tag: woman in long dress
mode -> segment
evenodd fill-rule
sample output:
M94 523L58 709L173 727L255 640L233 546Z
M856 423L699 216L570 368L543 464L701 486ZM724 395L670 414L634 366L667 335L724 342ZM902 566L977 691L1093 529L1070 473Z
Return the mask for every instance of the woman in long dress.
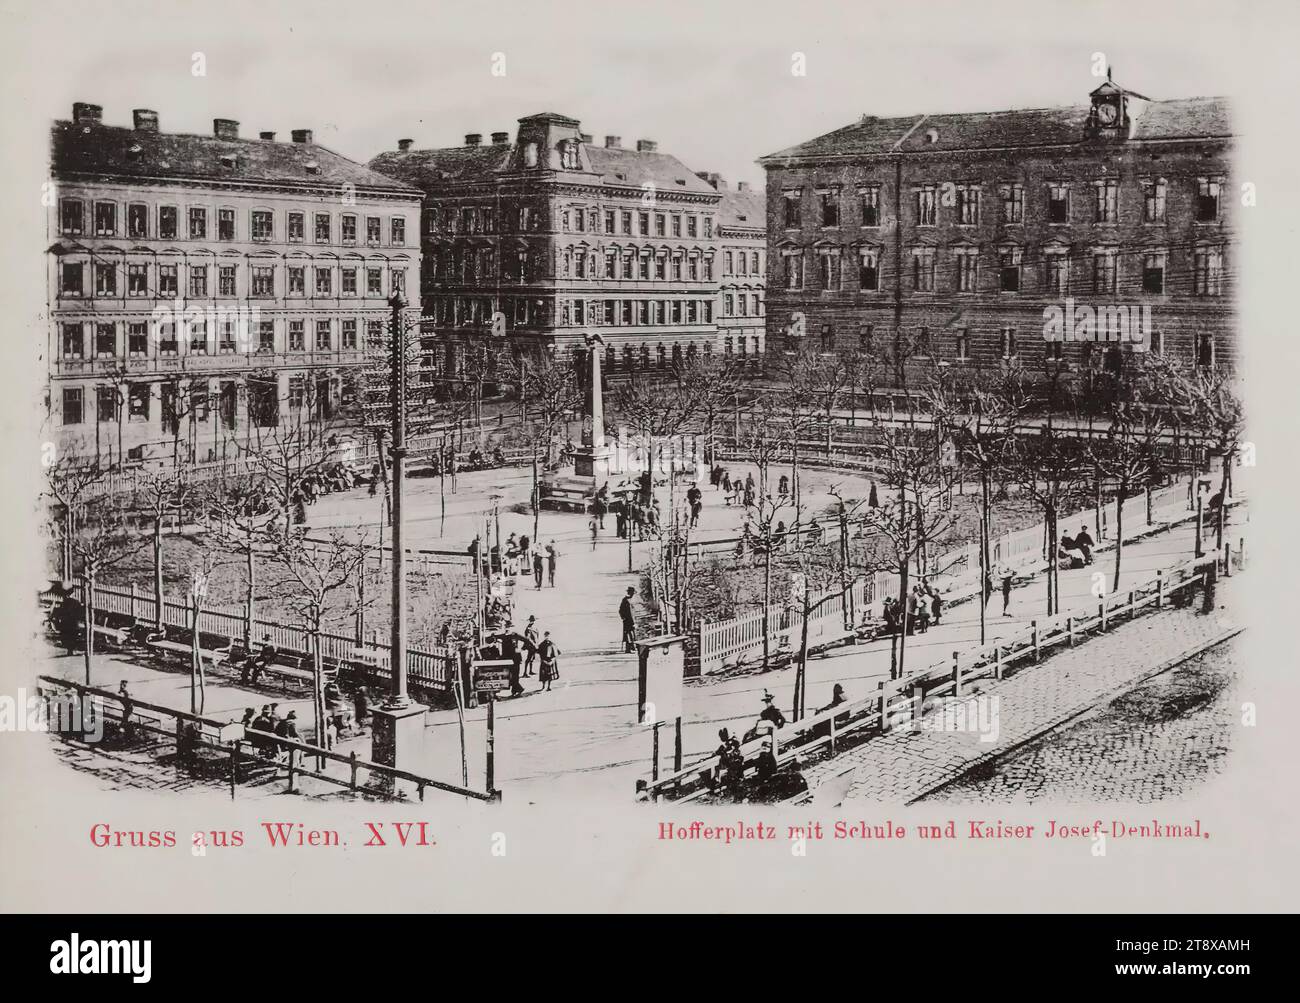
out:
M551 639L549 631L546 631L537 651L540 659L539 681L544 691L550 691L552 681L558 678L558 657L560 651Z

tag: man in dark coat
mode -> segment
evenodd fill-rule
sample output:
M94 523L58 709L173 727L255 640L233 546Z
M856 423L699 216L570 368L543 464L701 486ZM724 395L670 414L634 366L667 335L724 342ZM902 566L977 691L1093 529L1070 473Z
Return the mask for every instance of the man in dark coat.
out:
M763 698L765 705L764 709L759 716L760 720L770 721L777 728L783 727L786 722L786 720L780 710L775 706L773 694L765 690Z
M625 654L635 651L635 622L631 599L636 593L635 588L629 587L619 606L619 613L622 624L622 639Z

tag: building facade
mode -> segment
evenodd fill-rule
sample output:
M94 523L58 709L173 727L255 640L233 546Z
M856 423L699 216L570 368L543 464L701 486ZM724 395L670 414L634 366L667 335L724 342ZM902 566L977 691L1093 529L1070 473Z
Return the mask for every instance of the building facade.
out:
M765 309L767 241L766 236L766 209L764 195L742 182L734 189L729 189L725 180L715 173L702 176L722 194L719 212L718 238L721 282L718 315L719 336L723 352L738 362L758 365L766 348Z
M674 362L717 349L720 280L719 230L723 195L678 160L643 138L630 150L614 135L597 146L572 117L548 113L520 118L514 142L507 132L494 132L486 145L479 134L466 135L463 147L416 150L409 139L369 162L371 169L420 188L425 194L421 235L424 266L421 280L426 351L443 374L458 372L469 348L495 335L513 351L581 352L589 336L599 334L605 343L604 369L612 375L667 368Z
M353 391L353 376L361 371L368 338L382 337L389 314L387 297L417 282L420 193L315 144L311 130L294 130L291 142L277 142L272 132L241 140L236 122L216 119L212 137L162 133L155 111L136 110L132 128L104 125L99 106L76 104L70 121L55 122L52 135L53 198L49 213L50 421L62 450L107 461L172 457L202 461L220 456L254 427L267 428L295 420L328 419Z
M863 120L760 160L767 172L768 339L806 339L826 351L862 351L887 360L881 386L939 363L995 374L1017 365L1029 376L1072 379L1123 368L1130 352L1155 351L1198 365L1231 364L1236 353L1233 260L1232 136L1228 108L1221 98L1152 101L1106 80L1081 107Z

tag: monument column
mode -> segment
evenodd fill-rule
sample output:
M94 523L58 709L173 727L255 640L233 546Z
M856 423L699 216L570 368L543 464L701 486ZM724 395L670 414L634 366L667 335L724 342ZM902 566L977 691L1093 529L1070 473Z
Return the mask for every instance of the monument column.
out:
M581 444L575 457L575 476L582 478L592 478L598 486L607 480L609 451L605 439L601 361L604 345L603 340L598 334L586 337L587 351L587 362L584 383L584 407Z

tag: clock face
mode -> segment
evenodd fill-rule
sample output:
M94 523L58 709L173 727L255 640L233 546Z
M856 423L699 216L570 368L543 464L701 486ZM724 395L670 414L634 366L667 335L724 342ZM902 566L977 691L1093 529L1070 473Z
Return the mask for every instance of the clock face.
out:
M1098 105L1097 111L1099 119L1103 124L1110 125L1116 121L1118 110L1115 105L1106 103Z

